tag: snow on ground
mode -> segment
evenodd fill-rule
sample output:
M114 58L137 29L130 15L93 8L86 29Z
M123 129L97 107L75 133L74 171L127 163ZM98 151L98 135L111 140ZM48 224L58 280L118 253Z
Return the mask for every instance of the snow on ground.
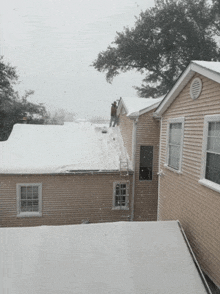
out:
M154 105L155 105L155 107L161 102L164 97L163 95L162 97L156 98L147 98L129 97L123 97L121 98L126 108L127 116L138 115L139 113L139 111L146 109Z
M0 286L5 290L0 293L21 294L27 293L42 294L65 294L69 293L94 294L112 293L153 294L207 293L176 221L167 221L165 222L126 222L80 225L31 227L27 228L0 228L1 276L2 282Z
M56 173L65 172L71 170L119 170L119 156L127 156L118 127L113 128L109 128L105 125L82 122L80 123L69 123L62 126L54 125L42 125L16 124L8 140L4 142L0 142L0 173ZM103 127L108 133L102 133Z

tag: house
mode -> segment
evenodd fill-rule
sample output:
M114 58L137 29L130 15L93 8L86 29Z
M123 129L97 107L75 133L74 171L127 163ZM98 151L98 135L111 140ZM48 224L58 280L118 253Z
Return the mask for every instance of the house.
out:
M158 180L158 167L159 145L160 124L153 116L154 111L161 101L162 101L163 97L152 99L154 98L143 99L145 98L129 97L122 97L119 102L118 110L119 120L119 128L130 160L131 160L134 172L133 182L134 196L132 208L134 208L133 213L133 220L140 221L153 221L157 219Z
M130 220L131 214L133 175L132 167L125 148L118 128L108 128L103 125L82 122L80 123L68 123L62 126L52 125L42 125L16 124L8 140L0 143L0 193L1 197L0 210L0 227L19 226L58 225L101 222L122 221ZM120 169L120 160L128 164Z
M179 78L171 90L165 97L156 110L154 116L160 119L160 138L159 183L158 220L179 220L184 229L195 254L205 274L220 288L220 215L219 211L220 203L220 62L192 61Z
M171 277L176 284L180 292L173 286L173 293L196 293L198 277L207 290L199 288L198 293L209 293L201 272L190 271L188 266L184 267L185 255L180 253L178 246L180 238L188 247L187 253L193 255L188 264L199 266L180 226L176 221L174 226L166 225L168 220L180 220L192 247L204 272L218 287L220 283L219 277L220 267L220 251L219 247L220 235L218 226L220 218L218 213L220 185L219 179L220 101L219 96L220 66L216 63L192 62L168 94L164 98L150 99L124 97L120 99L118 108L119 126L114 128L85 122L77 123L68 123L63 126L35 125L15 125L8 141L0 143L0 193L1 197L0 210L0 227L11 227L46 226L123 221L149 221L162 220L166 222L152 222L151 229L145 230L145 222L137 228L135 224L118 227L117 239L131 229L138 232L129 236L128 243L123 243L124 239L120 239L120 244L125 245L134 240L145 240L140 248L136 242L133 248L118 248L120 254L129 250L130 254L139 268L142 267L146 279L145 269L153 274L147 283L154 280L153 286L170 284L167 280L169 270L174 269ZM41 227L32 232L32 228L20 228L18 233L31 234L44 232L44 236L54 236L54 243L62 239L59 228L51 228ZM145 262L135 259L136 249L140 249L142 259L145 254L146 241L149 241L149 255ZM154 265L165 266L162 280L160 274L160 283L155 283L155 275L160 270ZM74 235L74 240L80 240L81 236L80 229L75 228L65 241ZM4 228L3 234L14 235L16 229ZM173 234L178 224L181 238ZM137 286L140 274L133 278ZM156 231L165 224L166 234L162 230ZM186 278L189 272L196 279ZM154 260L147 266L153 252ZM106 230L115 233L110 225ZM128 265L130 261L124 259L124 266ZM165 254L165 260L160 262L162 255ZM159 257L157 259L159 245L161 246ZM128 273L138 272L136 268ZM58 248L66 248L63 243ZM22 253L18 251L18 256L22 258ZM13 278L19 276L15 271ZM146 292L146 283L142 289ZM174 265L173 256L177 259ZM62 225L62 233L66 229ZM16 245L16 237L12 243ZM117 276L122 273L118 269ZM182 268L183 272L176 274ZM26 245L22 240L21 245Z
M47 226L12 228L0 228L0 251L2 255L1 266L3 270L0 273L1 284L0 285L1 293L14 293L18 294L29 293L80 293L85 294L112 293L141 294L149 293L166 294L183 294L187 293L200 294L211 294L203 275L180 225L177 221L166 221L164 222L120 222L83 225L53 226Z
M118 112L120 121L119 127L109 128L105 125L82 122L67 123L63 126L19 124L15 125L8 140L0 144L0 156L1 164L0 168L1 218L1 226L22 226L55 225L119 221L130 220L152 221L157 219L157 183L159 139L159 121L153 118L153 112L162 99L122 98L119 103Z

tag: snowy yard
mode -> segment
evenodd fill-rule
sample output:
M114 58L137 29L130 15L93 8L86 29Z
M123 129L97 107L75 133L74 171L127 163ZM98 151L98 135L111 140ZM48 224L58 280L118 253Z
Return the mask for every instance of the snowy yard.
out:
M110 293L154 294L165 293L194 293L207 293L187 247L177 221L168 221L166 222L126 222L80 225L58 226L47 226L24 228L0 228L1 273L3 293L17 294L34 293L38 294L91 293L97 294Z

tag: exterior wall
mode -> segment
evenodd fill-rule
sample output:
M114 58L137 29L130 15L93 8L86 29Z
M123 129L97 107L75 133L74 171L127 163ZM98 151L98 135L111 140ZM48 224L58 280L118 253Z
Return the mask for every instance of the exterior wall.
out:
M136 140L135 168L135 188L134 211L134 220L139 221L153 221L157 220L158 189L158 164L159 146L159 142L160 126L159 121L153 118L153 114L154 110L151 111L140 116L137 123ZM140 181L139 178L140 156L140 146L153 146L153 176L152 181L145 181L147 180Z
M120 113L119 120L119 127L121 131L121 133L125 147L126 147L130 160L132 160L132 144L133 126L133 121L128 117L124 114Z
M161 137L160 170L163 170L164 174L159 180L159 193L158 220L180 220L195 254L204 272L220 287L220 215L219 211L220 203L220 194L200 184L199 182L202 165L202 149L203 137L204 115L220 114L220 84L210 80L203 76L197 74L193 77L200 77L203 84L202 92L199 98L192 100L190 96L190 81L164 114L162 118L161 129ZM167 125L169 118L184 117L185 117L182 168L182 173L178 174L164 167L166 152Z
M115 181L130 180L129 196L131 204L132 186L132 175L126 177L116 174L102 174L60 175L0 175L0 226L4 227L23 226L56 225L79 224L86 220L92 223L102 222L123 221L130 220L131 208L128 210L112 210L113 200L113 184ZM42 183L42 217L17 217L16 183Z

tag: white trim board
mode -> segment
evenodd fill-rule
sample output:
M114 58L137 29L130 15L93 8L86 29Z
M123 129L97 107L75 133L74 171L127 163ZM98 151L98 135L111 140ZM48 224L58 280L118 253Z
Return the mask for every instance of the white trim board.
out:
M206 115L204 118L203 138L202 151L202 162L200 178L199 183L203 185L208 187L208 188L212 189L217 192L220 192L220 185L217 183L213 182L210 180L206 179L205 175L206 171L206 167L207 161L206 156L207 150L208 130L209 122L219 122L220 120L220 114L217 114L213 115Z
M184 135L184 130L185 118L183 117L177 117L175 118L169 119L167 125L167 129L166 146L166 160L164 166L165 167L174 172L181 174L182 172L182 161L183 153ZM179 163L179 167L178 170L177 170L172 167L170 167L168 163L169 159L169 140L170 128L170 124L172 124L173 123L180 123L182 124L181 135L180 153Z

